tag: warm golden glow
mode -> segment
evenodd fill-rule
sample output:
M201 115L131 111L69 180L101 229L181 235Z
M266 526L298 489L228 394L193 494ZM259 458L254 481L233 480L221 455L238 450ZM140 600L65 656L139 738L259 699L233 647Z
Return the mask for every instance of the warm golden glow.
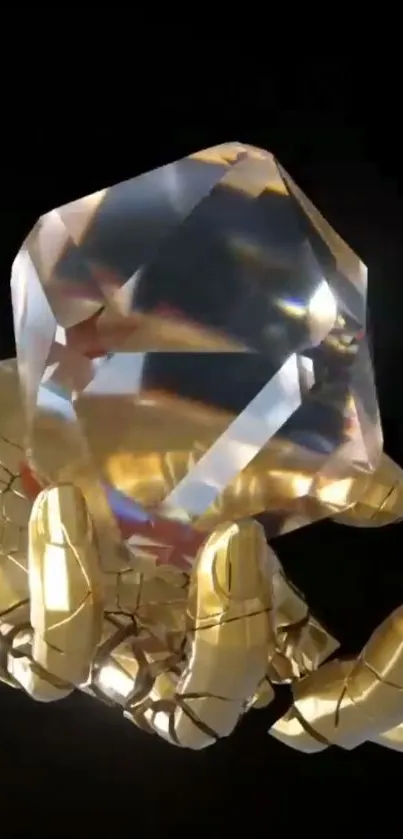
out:
M61 517L60 503L59 496L56 492L49 494L47 505L46 525L49 533L49 537L54 546L63 545L65 540L65 534Z
M308 316L310 320L315 342L323 340L335 325L338 312L338 307L336 299L327 282L324 280L318 286L311 298L308 304Z
M333 506L343 510L350 501L354 483L352 479L346 479L342 480L330 482L317 490L318 498L324 503Z
M97 678L98 687L104 690L108 695L112 692L123 698L129 695L129 694L133 688L133 680L123 671L117 667L112 665L107 665L102 667Z
M43 585L44 589L44 600L46 605L46 609L51 612L70 612L68 572L65 551L62 547L55 545L48 545L45 550L44 557Z

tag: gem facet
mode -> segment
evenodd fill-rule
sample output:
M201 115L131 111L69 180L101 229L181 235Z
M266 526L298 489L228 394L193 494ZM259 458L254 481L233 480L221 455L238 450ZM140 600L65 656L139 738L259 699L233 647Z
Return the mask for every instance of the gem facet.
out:
M12 265L12 293L18 361L27 421L27 454L31 468L45 482L90 475L127 538L140 528L169 526L196 550L201 532L222 521L265 512L273 513L273 533L281 533L344 509L354 502L352 477L371 473L381 458L382 438L373 374L366 337L366 268L359 259L330 227L270 153L237 143L228 143L199 153L44 214L30 233Z

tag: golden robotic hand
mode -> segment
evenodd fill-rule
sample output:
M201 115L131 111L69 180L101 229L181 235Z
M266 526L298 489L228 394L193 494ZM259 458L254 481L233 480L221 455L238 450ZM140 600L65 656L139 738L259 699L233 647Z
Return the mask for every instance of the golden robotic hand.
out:
M198 749L231 732L244 711L266 705L273 699L273 685L286 682L294 684L295 708L273 728L274 735L304 751L322 747L325 742L343 742L328 732L341 708L350 721L354 701L347 702L348 690L340 687L340 679L348 672L351 685L360 677L361 692L373 703L361 715L361 729L354 721L356 742L369 737L396 749L400 737L399 694L390 684L399 682L395 671L382 684L376 674L380 656L384 672L397 661L400 621L392 618L374 640L376 654L369 664L322 664L337 647L337 642L313 619L303 599L288 582L258 523L247 519L234 524L219 524L201 547L190 575L170 566L150 567L140 555L120 570L103 570L94 529L81 492L68 483L43 490L31 506L19 473L23 455L21 418L15 362L0 364L3 405L0 446L1 463L0 678L12 686L24 688L35 700L48 701L62 698L77 687L113 705L122 707L126 716L140 726L157 733L176 744ZM373 689L368 693L362 687L363 670ZM331 700L331 713L324 716L322 699ZM371 729L367 724L369 716L375 720Z
M252 520L217 528L199 552L190 580L178 570L163 567L151 577L130 569L117 580L101 574L90 520L81 493L69 484L43 490L33 505L28 530L19 519L19 552L7 549L13 524L9 519L3 522L0 626L2 654L1 680L25 689L34 699L45 701L61 698L77 687L122 708L129 719L179 745L198 749L231 732L248 706L266 704L273 694L267 676L269 662L272 680L284 681L305 670L312 642L307 609L282 579L278 563L267 545L262 528ZM24 497L18 494L18 475L11 486L3 488L3 505L10 510ZM327 634L316 629L319 657L330 648ZM307 634L306 640L294 643L303 626ZM290 652L298 647L295 660Z
M318 670L293 683L294 702L289 712L272 727L271 734L284 743L305 752L318 752L333 744L350 749L368 740L396 750L403 750L403 608L399 607L374 632L358 658L329 661ZM384 454L380 465L371 482L367 483L357 502L334 520L353 526L381 526L401 519L403 510L402 469Z
M199 552L189 583L185 575L174 569L162 569L150 578L130 569L114 581L101 573L90 519L81 492L69 484L43 490L34 503L27 530L21 517L18 525L19 551L10 549L10 536L16 525L9 518L3 521L0 624L2 655L1 679L25 689L33 698L44 701L61 698L77 686L113 704L121 705L129 719L179 745L199 748L230 733L264 678L275 648L273 608L273 572L278 573L260 525L252 520L217 528ZM17 476L10 481L3 489L3 506L12 512L23 499Z
M178 744L198 749L231 732L242 714L249 708L267 704L273 696L272 683L294 680L320 664L338 645L310 616L307 606L284 578L279 562L267 544L262 527L250 518L230 525L219 524L200 549L190 575L172 567L147 567L143 557L134 557L124 570L104 572L98 552L96 535L81 492L68 483L43 489L32 505L26 495L20 473L23 454L15 362L11 361L0 364L0 375L4 406L0 439L1 475L0 608L0 678L11 686L22 688L37 700L49 701L62 698L77 687L113 705L121 706L129 720Z
M306 752L317 752L334 743L349 750L368 740L401 751L403 747L403 608L399 607L374 633L357 659L337 660L326 663L316 672L304 678L293 686L294 702L288 713L273 726L271 733L282 742Z

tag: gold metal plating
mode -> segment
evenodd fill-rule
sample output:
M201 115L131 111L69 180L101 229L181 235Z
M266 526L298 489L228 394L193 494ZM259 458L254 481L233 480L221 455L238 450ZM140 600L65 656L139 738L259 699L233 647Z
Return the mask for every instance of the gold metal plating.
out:
M30 520L28 542L28 577L30 596L30 622L33 630L32 653L36 662L62 680L75 685L85 682L89 678L91 661L101 636L103 607L98 560L93 538L93 530L84 499L79 491L71 485L62 485L42 491L34 503Z
M262 527L247 517L228 524L231 508L221 509L213 530L202 544L190 575L167 565L151 569L140 555L128 562L123 546L119 560L104 562L99 538L82 491L68 482L45 489L31 506L20 479L23 432L15 361L0 364L2 411L0 434L0 679L42 701L60 699L77 687L109 704L120 706L127 719L179 746L200 749L229 734L246 711L270 703L275 683L291 683L294 699L291 709L271 730L272 735L302 752L319 751L332 743L350 749L368 739L393 749L403 749L403 608L399 608L376 630L358 659L326 661L339 645L311 615L303 598L285 578L277 557L267 544ZM379 525L402 517L403 501L401 470L385 456L377 473L353 488L360 500L342 515L345 522ZM281 484L282 500L299 476L290 474ZM329 515L334 514L334 504L329 502Z

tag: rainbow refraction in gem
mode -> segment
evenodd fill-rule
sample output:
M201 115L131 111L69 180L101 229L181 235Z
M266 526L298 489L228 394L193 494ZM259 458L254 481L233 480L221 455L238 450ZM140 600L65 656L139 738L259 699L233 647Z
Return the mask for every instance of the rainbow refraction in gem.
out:
M27 422L27 455L31 468L46 481L55 481L89 464L111 511L125 532L146 526L174 528L170 536L199 544L200 534L213 528L217 522L270 512L278 534L344 509L353 503L354 474L371 474L380 459L382 440L373 374L366 336L366 269L360 260L332 229L270 153L243 144L227 143L195 154L45 213L28 235L12 267L12 295L19 369Z
M190 527L179 523L161 519L157 516L149 514L138 505L118 491L113 489L109 484L105 484L103 488L110 507L113 512L122 537L137 558L147 558L153 566L166 565L172 565L187 572L193 564L198 550L201 546L203 541L203 534L199 533ZM39 481L26 462L22 462L19 470L22 484L28 498L35 499L44 487Z

